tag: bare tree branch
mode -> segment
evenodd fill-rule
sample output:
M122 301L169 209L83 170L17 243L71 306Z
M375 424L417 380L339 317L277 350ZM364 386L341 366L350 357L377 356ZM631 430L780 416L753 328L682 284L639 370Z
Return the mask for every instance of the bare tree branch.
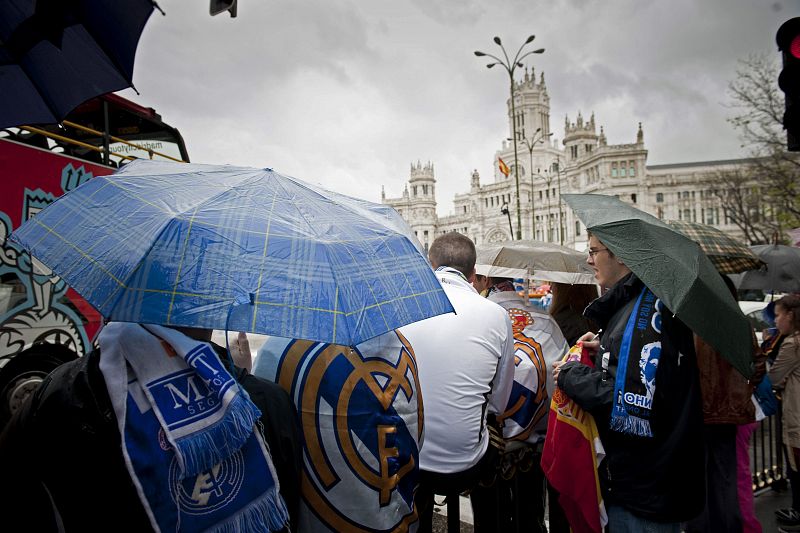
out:
M753 55L740 60L735 79L729 84L730 108L736 112L728 121L738 130L743 147L748 149L752 158L749 164L737 170L719 172L709 181L725 213L742 231L750 244L773 241L776 235L782 240L784 230L800 226L800 154L786 151L786 136L782 123L785 106L783 94L777 86L778 64L762 55Z

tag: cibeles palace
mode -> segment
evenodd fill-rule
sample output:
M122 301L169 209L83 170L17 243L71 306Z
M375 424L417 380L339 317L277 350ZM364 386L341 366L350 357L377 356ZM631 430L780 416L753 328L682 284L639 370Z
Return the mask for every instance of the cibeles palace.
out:
M744 160L711 161L657 165L648 165L642 124L632 123L630 143L609 144L602 127L598 127L593 114L586 120L579 112L572 123L567 116L562 140L557 141L551 129L549 98L543 75L537 81L533 73L526 70L524 78L515 85L515 117L508 100L509 138L517 131L517 154L522 238L559 243L582 250L586 244L586 230L560 198L564 193L595 193L614 196L664 220L686 220L711 224L733 235L741 235L740 230L726 217L718 199L712 194L708 181L720 172L740 167ZM437 217L436 184L433 162L412 164L408 182L399 198L388 198L382 191L382 202L395 208L408 223L426 249L436 236L448 232L457 231L468 236L478 244L511 240L512 236L504 206L509 209L514 233L517 227L517 208L513 141L506 140L494 156L494 175L488 180L475 171L467 175L469 190L454 197L454 214ZM510 168L508 178L500 171L499 158Z

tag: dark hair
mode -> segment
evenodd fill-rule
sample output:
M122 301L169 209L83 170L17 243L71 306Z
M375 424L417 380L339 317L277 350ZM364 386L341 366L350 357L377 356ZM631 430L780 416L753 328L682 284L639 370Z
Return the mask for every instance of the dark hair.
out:
M549 309L549 315L555 315L565 308L569 308L581 315L588 304L595 300L599 296L596 284L580 284L572 285L564 283L551 283L552 300Z
M593 234L590 230L587 230L587 240L592 237L595 236L601 243L605 245L601 239ZM609 258L611 258L615 257L615 254L606 246L607 251L608 249Z
M786 311L792 313L793 319L792 324L794 332L800 331L800 295L792 294L783 297L775 302L776 307L780 306L782 308Z
M474 271L476 259L476 251L474 243L468 237L456 232L449 232L435 239L430 248L428 254L429 259L433 267L446 266L456 269L467 277L471 276Z

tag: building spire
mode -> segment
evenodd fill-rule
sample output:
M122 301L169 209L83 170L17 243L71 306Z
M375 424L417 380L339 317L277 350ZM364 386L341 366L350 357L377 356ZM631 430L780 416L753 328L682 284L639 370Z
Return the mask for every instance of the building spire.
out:
M480 187L480 177L478 172L477 169L474 169L471 175L471 188L476 189Z

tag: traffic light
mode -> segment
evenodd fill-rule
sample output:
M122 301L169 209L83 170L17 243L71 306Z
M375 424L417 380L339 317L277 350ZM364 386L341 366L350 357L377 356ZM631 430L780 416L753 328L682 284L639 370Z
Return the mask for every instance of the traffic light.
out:
M787 132L787 146L789 151L800 151L800 17L795 17L784 22L779 29L776 36L777 46L782 53L783 67L778 80L779 87L785 94L785 111L783 119L783 125Z
M217 15L226 11L230 12L231 19L237 17L237 0L210 0L210 15Z

